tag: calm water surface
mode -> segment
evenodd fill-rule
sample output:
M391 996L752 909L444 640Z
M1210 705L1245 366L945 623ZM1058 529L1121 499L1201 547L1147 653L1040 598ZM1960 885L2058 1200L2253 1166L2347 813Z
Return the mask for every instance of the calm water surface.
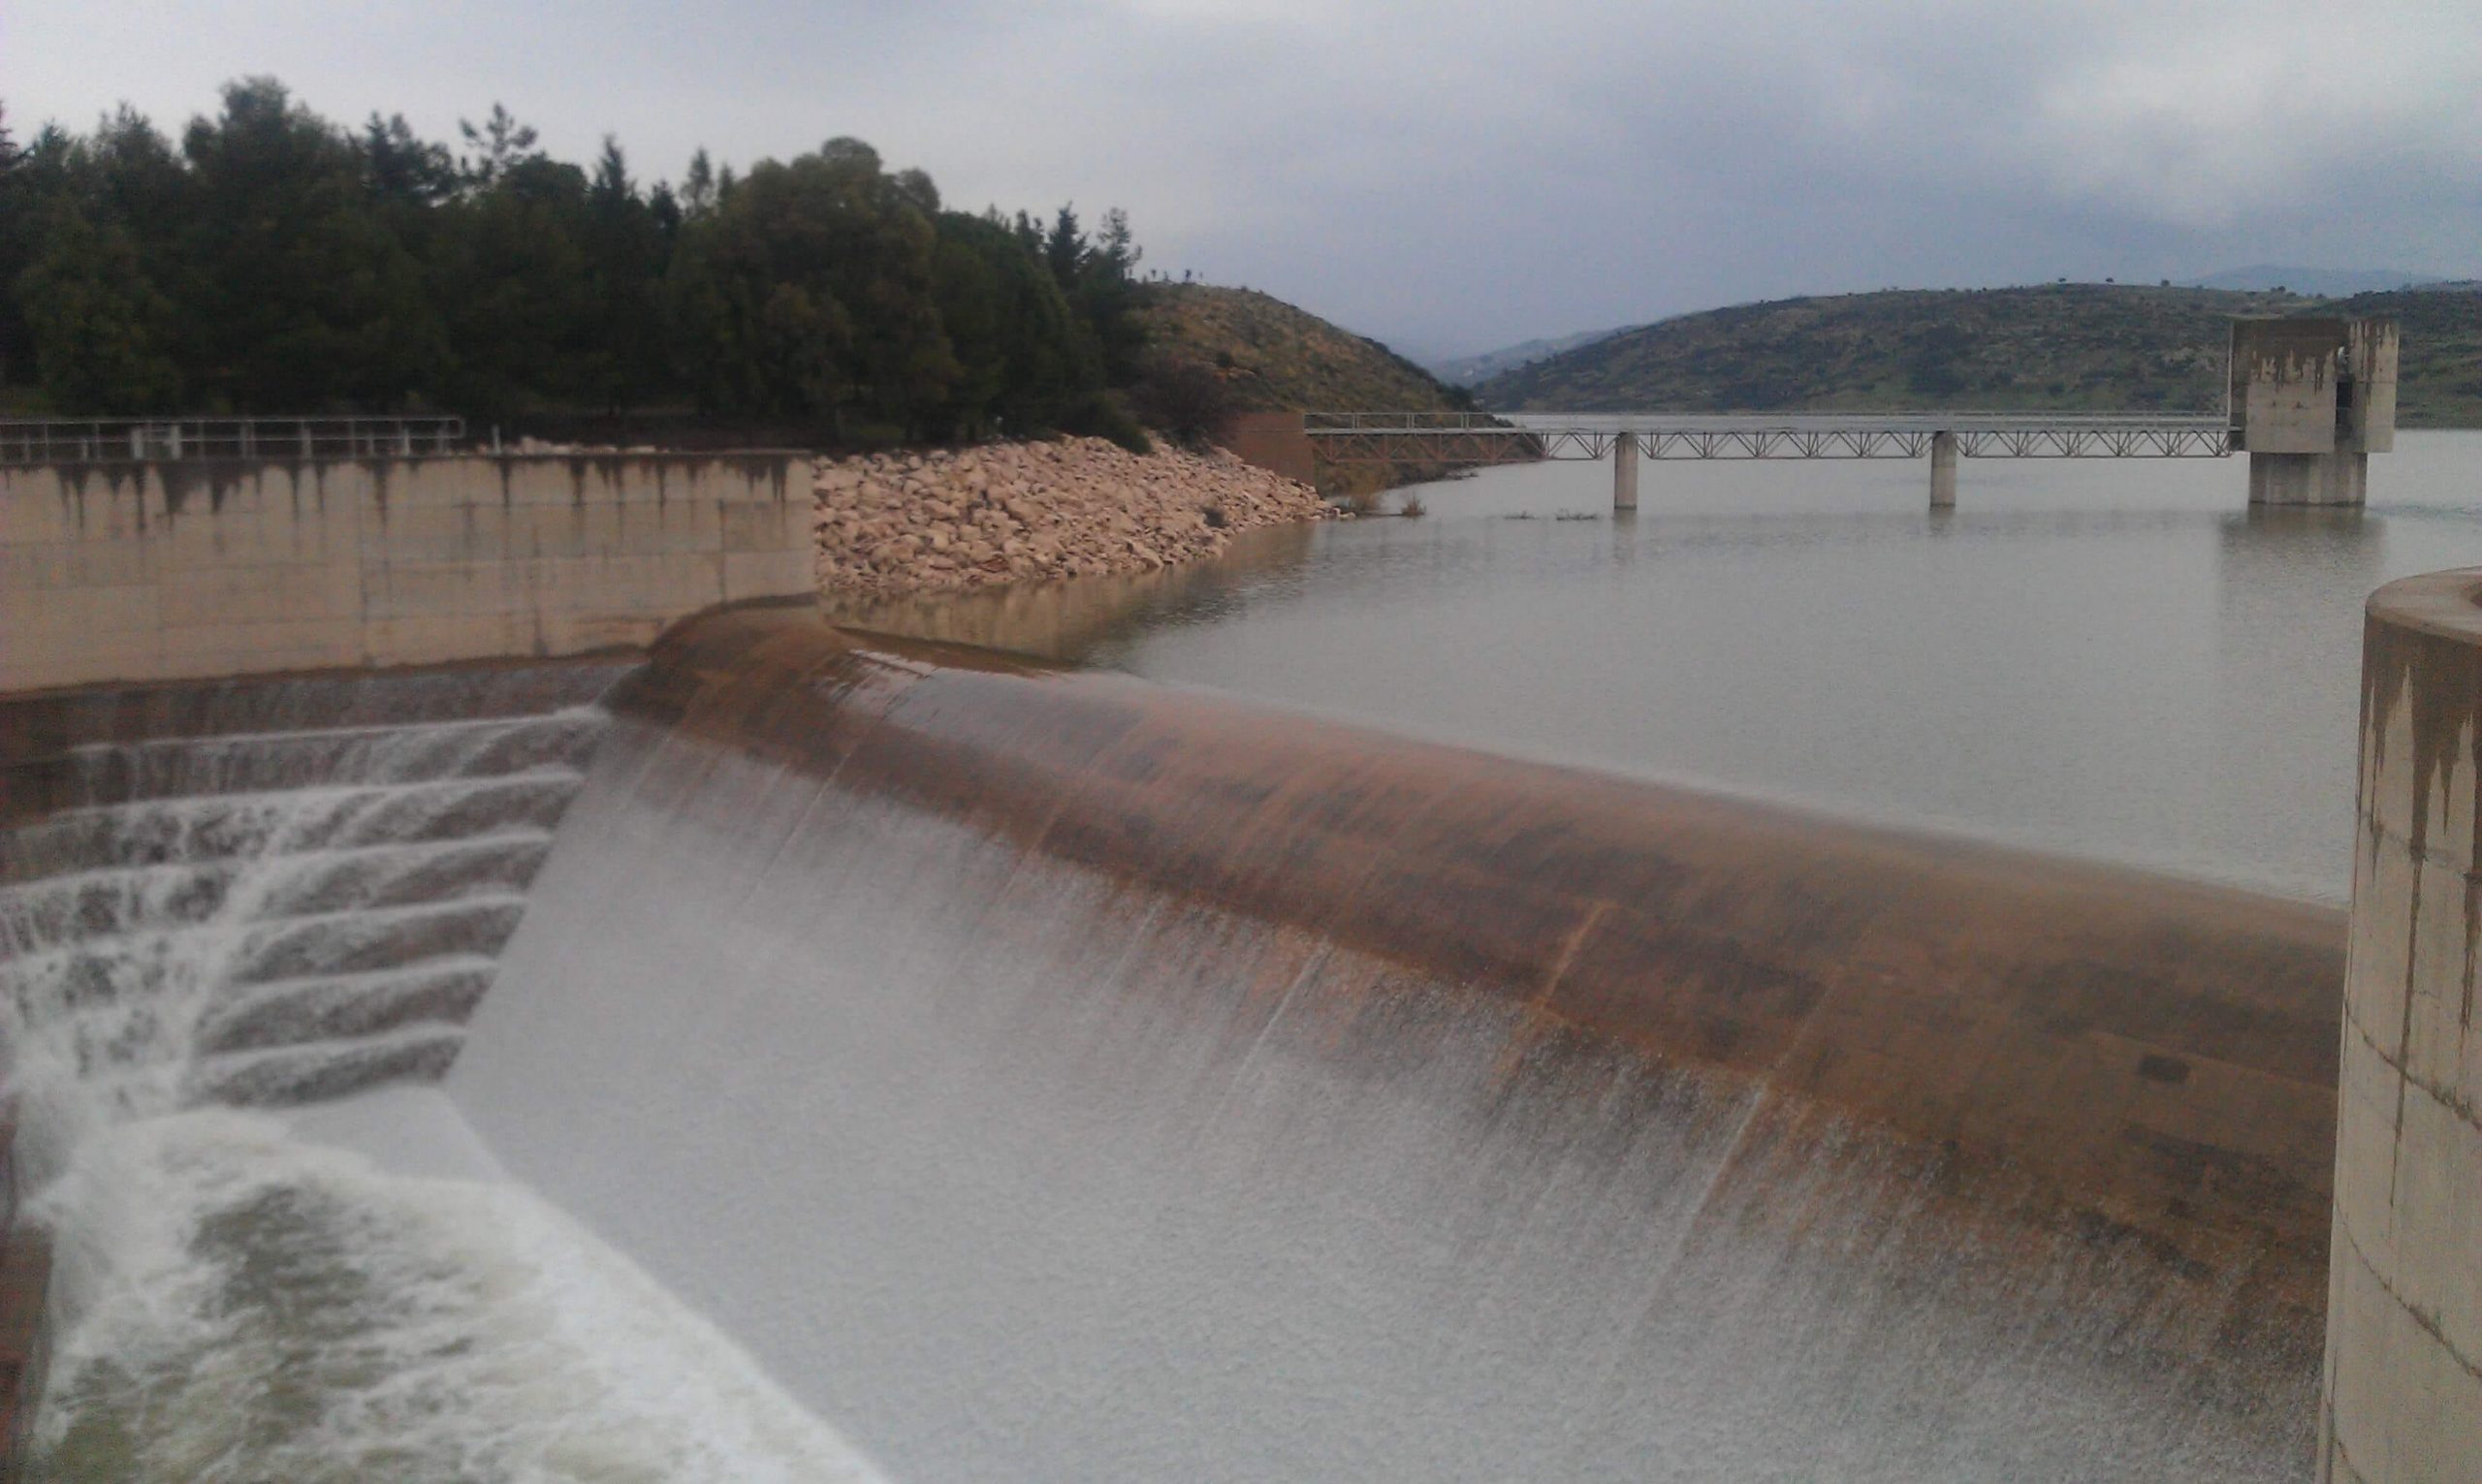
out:
M2367 512L2248 511L2243 461L1963 461L1959 510L1929 515L1925 462L1643 463L1637 518L1612 518L1607 464L1550 464L1503 469L1419 490L1428 517L1338 524L1257 544L1231 560L1079 616L1068 646L1081 659L1433 737L2340 901L2347 893L2362 602L2397 575L2482 562L2482 432L2402 434L2398 452L2374 458Z

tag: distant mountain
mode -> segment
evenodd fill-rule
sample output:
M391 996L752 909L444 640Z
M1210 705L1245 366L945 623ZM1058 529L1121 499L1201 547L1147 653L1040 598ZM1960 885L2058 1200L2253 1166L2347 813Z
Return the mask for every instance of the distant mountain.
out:
M1637 328L1501 374L1473 389L1477 400L1495 411L1660 411L1696 412L1965 407L1998 410L2205 410L2221 408L2231 318L2319 312L2397 315L2404 332L2399 417L2407 426L2482 426L2482 292L2465 284L2336 299L2180 287L2056 284L1994 290L1897 291L1782 300L1695 313Z
M2186 287L2260 292L2281 289L2295 294L2324 298L2338 298L2434 285L2449 281L2439 277L2395 269L2324 268L2273 265L2259 265L2230 269L2185 282Z
M1621 328L1579 332L1555 338L1539 338L1472 356L1435 360L1426 363L1430 370L1448 385L1470 387L1520 366L1624 332Z

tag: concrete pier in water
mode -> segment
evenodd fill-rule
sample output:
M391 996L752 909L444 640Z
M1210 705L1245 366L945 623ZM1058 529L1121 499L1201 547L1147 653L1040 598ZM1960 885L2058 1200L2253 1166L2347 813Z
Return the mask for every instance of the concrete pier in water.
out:
M2393 449L2399 351L2398 324L2386 319L2306 318L2239 320L2233 326L2230 364L2233 446L2249 456L2249 502L2254 505L2360 506L2366 504L2369 455Z
M1942 430L1933 435L1930 449L1929 504L1932 509L1951 509L1957 504L1957 441L1954 432Z

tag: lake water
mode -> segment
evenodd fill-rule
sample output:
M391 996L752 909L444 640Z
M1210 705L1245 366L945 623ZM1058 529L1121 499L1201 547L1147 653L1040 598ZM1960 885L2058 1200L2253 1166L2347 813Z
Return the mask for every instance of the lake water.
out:
M2244 460L1963 460L1957 511L1928 513L1924 461L1641 463L1641 511L1615 519L1606 463L1513 466L1418 489L1427 517L1340 523L1255 542L1223 563L1083 611L1063 647L1079 659L1441 739L2338 901L2348 894L2362 603L2395 576L2482 562L2482 432L2401 434L2397 453L2374 458L2367 511L2249 510Z

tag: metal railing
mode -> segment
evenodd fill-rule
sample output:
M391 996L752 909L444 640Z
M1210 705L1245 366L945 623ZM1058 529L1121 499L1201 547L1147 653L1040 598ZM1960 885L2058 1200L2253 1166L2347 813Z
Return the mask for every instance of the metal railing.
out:
M210 458L291 458L313 459L404 457L452 453L463 444L466 429L461 417L345 417L59 420L0 420L0 465L69 463L120 463Z

